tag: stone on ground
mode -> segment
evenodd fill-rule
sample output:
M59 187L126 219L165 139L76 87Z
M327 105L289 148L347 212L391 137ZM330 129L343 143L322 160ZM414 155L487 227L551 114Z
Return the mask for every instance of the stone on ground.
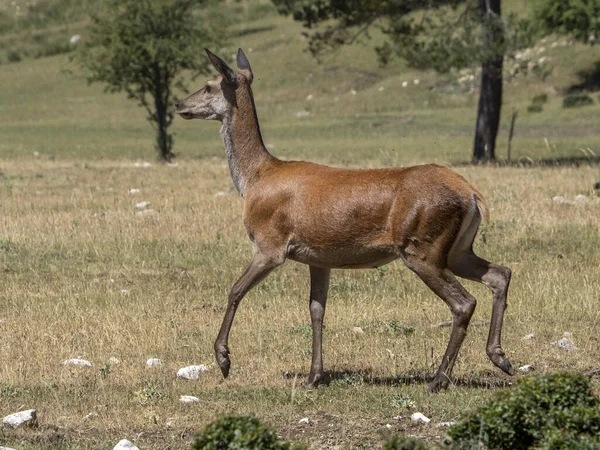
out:
M11 414L3 418L3 424L10 427L15 428L24 425L34 425L37 421L37 412L34 408L29 410L22 411L15 413Z

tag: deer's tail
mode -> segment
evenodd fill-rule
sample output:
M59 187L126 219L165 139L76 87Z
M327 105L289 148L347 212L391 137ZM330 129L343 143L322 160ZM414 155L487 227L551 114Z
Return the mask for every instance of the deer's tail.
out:
M489 209L487 204L483 196L480 192L475 189L474 190L474 195L473 195L475 203L484 222L488 222L489 220Z

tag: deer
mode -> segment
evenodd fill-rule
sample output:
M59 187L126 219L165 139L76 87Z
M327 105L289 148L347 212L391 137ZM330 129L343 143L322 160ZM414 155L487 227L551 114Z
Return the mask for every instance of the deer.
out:
M494 296L486 352L489 360L507 375L514 375L514 370L501 345L501 335L512 270L481 258L473 252L473 243L482 220L488 220L488 208L482 194L459 174L449 168L432 164L393 168L359 169L336 168L305 161L283 161L272 155L263 142L251 86L254 78L249 61L241 48L237 53L237 74L223 59L204 49L218 74L203 87L175 105L175 113L184 119L216 120L222 123L220 130L233 184L244 200L243 223L253 247L253 256L248 266L230 290L225 314L214 345L215 358L224 378L228 377L231 364L228 340L238 306L246 293L287 260L309 265L310 283L309 309L312 328L312 360L305 389L329 384L330 376L324 371L322 348L323 326L331 269L376 268L399 259L448 305L452 315L452 326L447 347L428 389L432 394L449 386L452 371L476 306L476 300L455 277L476 281L488 287Z

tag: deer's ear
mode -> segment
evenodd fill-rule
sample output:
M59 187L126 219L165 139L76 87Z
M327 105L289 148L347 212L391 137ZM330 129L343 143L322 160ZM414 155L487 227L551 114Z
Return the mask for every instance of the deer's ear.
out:
M240 47L237 54L237 65L240 70L243 71L247 78L249 83L252 83L253 79L253 75L251 67L249 61L244 53Z
M235 72L220 58L207 49L205 47L205 50L211 61L216 70L221 74L226 82L233 85L237 85L237 77Z

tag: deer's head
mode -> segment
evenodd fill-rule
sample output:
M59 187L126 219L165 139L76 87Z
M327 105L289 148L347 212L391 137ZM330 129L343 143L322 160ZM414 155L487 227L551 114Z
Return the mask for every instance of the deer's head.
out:
M232 108L236 105L236 90L242 86L249 86L252 82L253 76L249 61L240 48L237 54L237 65L240 70L237 74L220 58L207 49L205 49L213 65L219 74L216 79L207 82L204 87L176 104L176 113L186 120L194 119L217 120L221 121L231 115Z

